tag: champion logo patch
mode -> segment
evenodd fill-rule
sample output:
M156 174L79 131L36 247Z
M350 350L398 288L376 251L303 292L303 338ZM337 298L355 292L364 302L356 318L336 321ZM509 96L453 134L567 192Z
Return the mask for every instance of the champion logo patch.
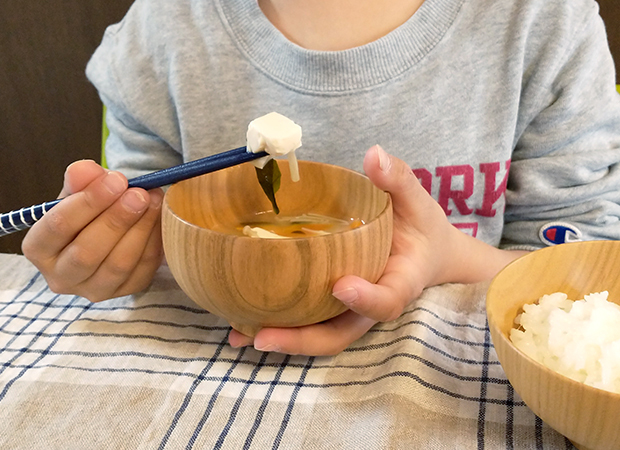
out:
M581 240L582 233L577 227L571 224L562 222L554 222L543 225L540 230L539 235L541 241L547 245L556 245L571 242L576 242Z

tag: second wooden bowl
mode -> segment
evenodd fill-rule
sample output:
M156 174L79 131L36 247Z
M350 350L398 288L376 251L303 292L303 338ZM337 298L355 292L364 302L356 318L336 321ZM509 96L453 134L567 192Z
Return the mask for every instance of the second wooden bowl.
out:
M356 172L332 165L300 161L301 180L296 183L291 182L287 162L280 160L279 165L282 172L281 187L276 195L282 216L312 213L341 218L359 218L366 223L361 227L329 235L287 239L260 239L218 231L235 223L245 223L272 209L257 180L253 165L245 164L181 182L170 187L165 196L162 215L164 249L171 272L180 286L194 302L216 315L224 318L238 331L251 336L263 327L292 327L321 322L345 311L344 305L331 295L333 284L344 275L356 275L375 283L382 273L390 252L392 234L392 207L389 195L375 187L366 177Z
M534 303L545 294L565 292L570 300L578 300L591 293L609 291L609 300L620 304L620 241L589 241L558 245L533 252L513 262L497 275L490 285L487 295L487 313L492 340L500 362L512 386L531 410L550 426L568 438L581 450L615 450L620 448L620 428L617 423L620 412L620 394L604 391L573 380L547 368L527 356L514 346L509 337L510 330L514 327L514 320L524 304Z

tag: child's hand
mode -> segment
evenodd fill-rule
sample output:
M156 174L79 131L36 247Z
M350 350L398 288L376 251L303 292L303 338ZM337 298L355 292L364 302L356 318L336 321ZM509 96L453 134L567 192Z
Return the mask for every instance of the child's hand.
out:
M137 188L127 189L127 179L120 173L106 170L92 161L79 161L67 167L61 197L66 197L31 228L22 243L23 254L40 270L53 292L80 295L94 302L137 292L147 287L163 259L160 225L160 210L164 192L160 188L148 192Z
M521 253L500 250L473 238L458 230L449 223L441 207L424 189L406 163L386 153L377 145L367 152L364 162L364 170L375 185L391 194L394 208L394 223L392 249L385 271L377 283L373 284L354 276L343 277L334 285L333 294L351 309L337 317L322 323L298 328L268 328L260 330L253 340L233 330L228 341L234 346L252 345L260 350L309 355L331 355L339 353L364 334L377 322L394 320L400 316L407 305L419 296L424 288L447 282L471 283L488 279Z

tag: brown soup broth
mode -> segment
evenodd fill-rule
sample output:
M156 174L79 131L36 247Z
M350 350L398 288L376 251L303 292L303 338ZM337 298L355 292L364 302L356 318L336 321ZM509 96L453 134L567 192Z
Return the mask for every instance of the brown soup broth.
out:
M221 227L216 231L239 235L245 235L244 228L248 227L255 228L259 228L282 237L293 238L308 237L336 233L356 228L364 224L360 218L340 219L328 216L317 214L309 213L297 216L292 216L268 215L271 217L261 217L251 221Z

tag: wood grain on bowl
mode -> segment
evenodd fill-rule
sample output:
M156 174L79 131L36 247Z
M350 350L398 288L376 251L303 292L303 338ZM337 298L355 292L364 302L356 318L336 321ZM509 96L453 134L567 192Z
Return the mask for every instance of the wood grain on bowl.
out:
M180 287L200 306L225 319L236 329L247 335L254 335L260 328L268 326L289 327L316 323L338 315L346 308L331 295L333 284L344 275L357 275L374 283L383 272L390 250L392 234L392 211L390 196L377 188L363 175L340 167L300 160L301 181L291 182L286 161L279 161L283 179L277 198L282 215L299 215L310 212L340 218L359 218L366 222L363 226L343 232L322 236L288 239L259 239L213 231L232 224L256 221L256 216L271 211L271 204L260 188L252 165L246 164L181 182L168 189L162 212L164 247L169 266Z
M567 293L570 299L577 300L591 293L609 291L609 300L620 304L620 241L588 241L558 245L533 252L513 262L495 277L487 292L487 313L492 340L499 360L512 386L531 410L550 426L567 437L581 450L612 450L620 448L620 427L616 424L620 413L620 395L592 387L565 377L536 362L515 348L509 338L509 332L514 326L514 319L524 304L536 302L543 295L558 292Z

